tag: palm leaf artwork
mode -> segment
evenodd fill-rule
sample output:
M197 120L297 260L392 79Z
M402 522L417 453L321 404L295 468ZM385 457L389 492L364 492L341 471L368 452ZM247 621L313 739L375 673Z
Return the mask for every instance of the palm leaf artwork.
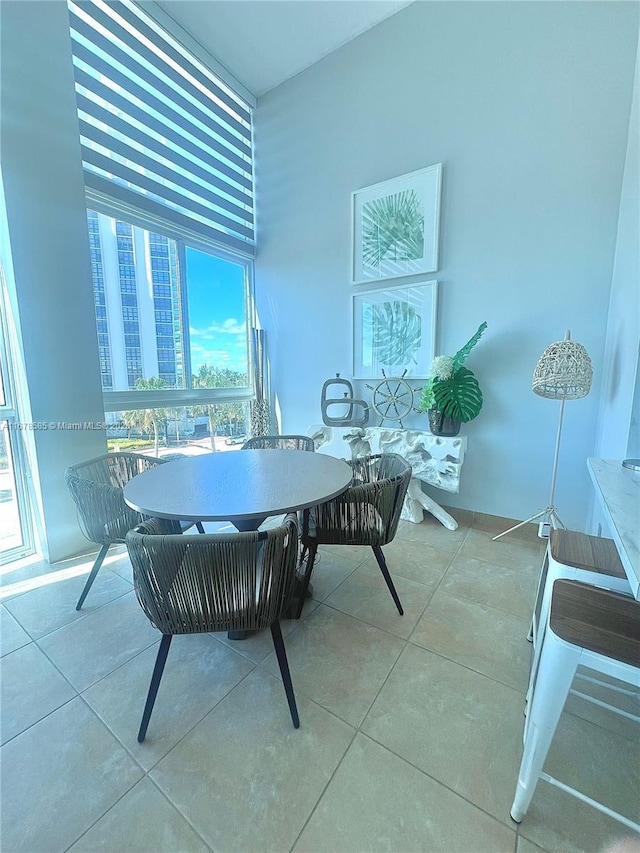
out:
M406 190L401 192L365 203L362 210L362 256L364 265L379 268L383 261L403 262L423 259L424 253L424 215L421 201L415 190Z
M373 354L378 365L395 366L405 366L411 364L417 364L419 351L422 343L422 318L411 304L402 300L395 300L365 307L364 321L371 331L371 342Z
M455 355L453 361L453 368L454 372L463 365L474 346L476 345L487 327L487 322L484 321L473 336L469 340Z
M465 423L477 417L482 407L483 397L477 380L472 372L464 367L460 367L451 379L439 381L433 385L433 392L436 408L447 416L454 419Z

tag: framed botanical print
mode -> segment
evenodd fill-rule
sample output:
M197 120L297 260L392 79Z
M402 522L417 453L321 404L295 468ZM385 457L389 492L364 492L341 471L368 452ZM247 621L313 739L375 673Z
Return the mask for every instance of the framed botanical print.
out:
M352 192L352 283L362 283L436 271L438 267L438 240L442 169L442 163Z
M430 366L435 354L435 339L437 308L437 281L426 281L410 285L353 293L353 376L357 379L370 379L380 377L383 369L388 376L400 376L406 370L405 379L423 379L428 377Z

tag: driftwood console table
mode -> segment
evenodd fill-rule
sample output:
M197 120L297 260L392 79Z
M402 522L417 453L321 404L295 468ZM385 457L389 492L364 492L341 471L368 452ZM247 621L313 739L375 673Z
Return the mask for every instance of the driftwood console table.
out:
M455 531L458 526L456 520L422 490L422 483L453 493L459 492L460 473L466 449L467 436L446 437L436 436L427 431L378 427L333 427L321 425L314 425L308 428L308 434L313 438L316 451L345 459L352 459L360 456L385 452L398 453L412 465L412 477L403 509L402 518L417 523L423 521L423 510L427 510L447 528Z

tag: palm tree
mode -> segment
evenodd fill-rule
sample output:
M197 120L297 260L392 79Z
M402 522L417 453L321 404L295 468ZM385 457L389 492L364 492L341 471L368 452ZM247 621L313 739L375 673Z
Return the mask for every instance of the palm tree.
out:
M198 368L198 373L192 376L192 388L205 389L242 386L247 384L247 378L245 374L226 368L217 368L204 363ZM212 403L198 406L192 408L192 413L196 415L206 415L208 419L212 450L215 450L215 436L217 428L225 424L243 419L242 403L232 403L216 404Z
M126 411L122 413L122 420L129 429L134 428L147 433L152 429L154 434L154 453L157 458L159 454L159 433L158 426L159 422L167 418L167 410L162 408L150 408L148 409L138 409ZM166 381L158 377L152 377L149 379L138 378L136 381L136 390L154 390L163 389L169 387Z

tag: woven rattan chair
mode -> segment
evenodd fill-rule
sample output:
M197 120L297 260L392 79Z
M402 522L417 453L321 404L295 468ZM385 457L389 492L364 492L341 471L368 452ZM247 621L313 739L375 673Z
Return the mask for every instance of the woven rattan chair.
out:
M196 536L162 535L162 522L154 518L127 534L126 541L133 569L135 590L142 608L152 623L163 635L157 656L138 736L138 742L144 741L172 638L176 634L270 629L294 726L299 728L299 719L279 619L289 598L296 567L298 531L296 516L289 513L281 526L264 531Z
M292 607L295 618L300 616L316 556L318 546L323 544L371 546L386 583L400 615L404 612L387 567L381 546L390 543L395 536L404 500L412 473L411 467L404 458L396 454L389 453L358 458L349 462L353 469L352 485L341 495L321 505L303 511L301 538L303 549L300 567L306 565L301 585L301 593Z
M273 435L269 436L257 436L249 439L243 444L242 449L285 449L289 450L314 451L315 449L313 439L307 436L299 435Z
M103 455L68 468L65 473L65 480L77 509L78 522L84 536L101 547L76 606L76 610L80 610L111 545L124 542L126 533L144 520L145 516L130 508L124 501L123 488L134 476L168 460L125 452L117 452ZM182 529L188 528L191 523L182 523ZM198 530L204 534L204 528L198 523Z

